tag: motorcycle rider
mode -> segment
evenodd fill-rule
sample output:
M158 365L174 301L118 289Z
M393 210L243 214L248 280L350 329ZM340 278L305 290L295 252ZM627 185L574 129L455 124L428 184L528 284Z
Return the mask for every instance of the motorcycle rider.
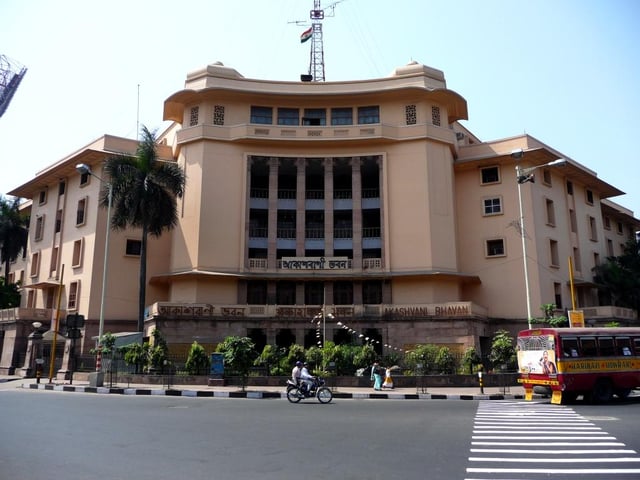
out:
M308 366L309 366L307 362L304 362L303 366L300 373L300 377L303 391L305 394L311 391L313 387L315 378L309 373Z
M303 363L300 361L296 361L294 368L292 370L292 381L293 381L295 385L300 385L302 366L303 368Z

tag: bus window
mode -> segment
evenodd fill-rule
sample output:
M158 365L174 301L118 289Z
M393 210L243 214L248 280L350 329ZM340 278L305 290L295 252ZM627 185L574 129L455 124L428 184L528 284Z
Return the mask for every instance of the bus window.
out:
M580 337L581 352L583 356L597 356L597 348L596 341L595 337Z
M561 342L562 346L562 353L563 357L578 357L578 342L577 338L562 338Z
M635 352L636 355L640 355L640 338L638 337L636 337L632 339Z
M631 356L631 343L630 338L626 337L616 337L615 341L616 349L616 355Z
M601 356L613 356L615 353L613 338L611 337L599 337L598 342L599 352Z

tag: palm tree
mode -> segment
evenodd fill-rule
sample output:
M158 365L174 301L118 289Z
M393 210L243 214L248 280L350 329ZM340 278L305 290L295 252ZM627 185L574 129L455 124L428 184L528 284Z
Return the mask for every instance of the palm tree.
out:
M158 237L165 231L173 229L178 222L177 199L183 195L186 182L184 172L176 163L162 161L157 158L156 141L155 133L143 126L141 139L135 156L119 155L108 157L105 163L105 172L112 187L113 214L111 220L111 229L120 230L130 227L141 228L142 234L140 255L138 332L143 332L146 288L147 240L149 234ZM109 185L105 185L101 194L101 202L105 207L108 203Z
M4 265L4 284L9 285L10 263L16 260L26 246L28 236L27 221L27 217L21 214L19 210L20 203L19 198L15 198L11 201L4 197L0 197L0 260Z

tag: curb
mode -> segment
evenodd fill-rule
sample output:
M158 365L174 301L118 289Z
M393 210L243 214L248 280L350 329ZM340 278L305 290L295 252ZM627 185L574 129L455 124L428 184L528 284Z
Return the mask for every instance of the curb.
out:
M35 390L105 394L156 396L164 396L210 398L277 399L286 398L286 392L260 391L239 391L235 392L225 391L217 391L162 389L121 388L42 384L30 384L23 387ZM333 399L374 400L523 400L525 395L515 394L427 394L373 393L348 393L334 392Z

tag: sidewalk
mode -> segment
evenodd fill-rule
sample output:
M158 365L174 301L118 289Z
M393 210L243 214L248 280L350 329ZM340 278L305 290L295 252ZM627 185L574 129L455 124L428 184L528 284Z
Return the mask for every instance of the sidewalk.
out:
M237 386L176 385L149 385L120 383L111 387L106 381L104 387L90 387L87 381L74 381L72 385L67 381L54 381L49 385L47 377L38 384L34 378L25 379L18 377L0 376L0 390L16 388L65 392L73 392L103 394L171 396L225 398L248 398L253 399L286 398L285 386L249 386L243 391ZM524 389L518 385L509 387L485 387L482 394L479 387L453 387L401 388L379 391L375 391L371 388L332 387L334 399L355 399L434 400L489 400L524 399Z

